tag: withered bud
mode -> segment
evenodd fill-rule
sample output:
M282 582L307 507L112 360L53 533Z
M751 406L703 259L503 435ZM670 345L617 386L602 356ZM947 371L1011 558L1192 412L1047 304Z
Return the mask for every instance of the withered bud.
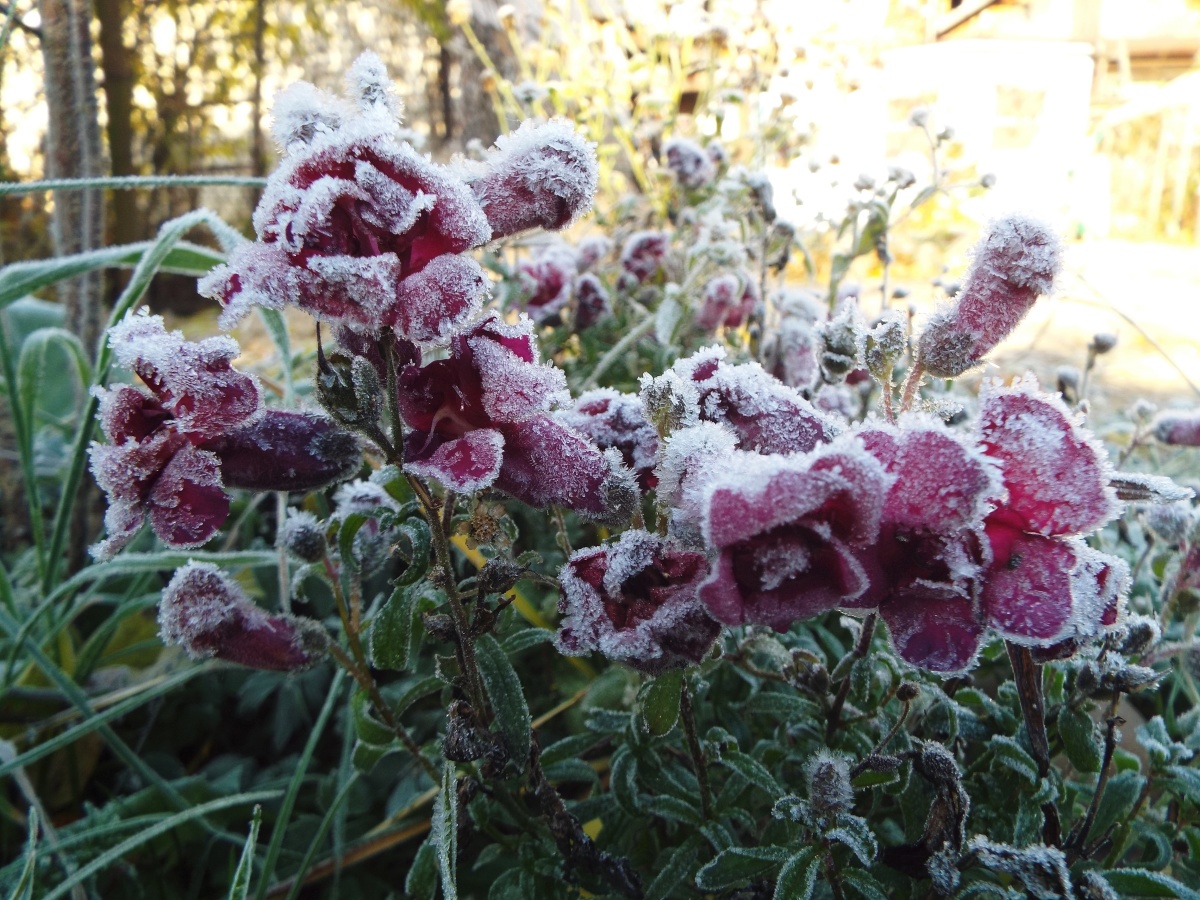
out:
M1119 652L1128 656L1136 656L1142 654L1161 638L1161 630L1156 620L1146 616L1136 615L1130 615L1123 624L1118 647Z
M1057 389L1068 403L1076 403L1079 399L1079 392L1082 379L1082 374L1078 368L1070 365L1062 365L1056 369L1056 385Z
M457 639L453 621L449 615L440 613L424 613L422 619L426 632L435 639L447 643L453 642Z
M920 687L916 683L910 682L902 682L897 689L896 694L897 699L904 703L909 703L916 699L920 694Z
M291 510L279 534L280 543L288 554L304 562L313 563L323 559L327 551L325 530L315 515L306 511Z
M845 758L823 749L812 756L805 767L808 782L809 804L817 816L834 814L848 810L853 805L853 789L850 782L849 765Z
M477 578L478 589L481 596L487 594L501 594L511 589L525 572L525 568L510 560L497 557L488 560L479 572Z

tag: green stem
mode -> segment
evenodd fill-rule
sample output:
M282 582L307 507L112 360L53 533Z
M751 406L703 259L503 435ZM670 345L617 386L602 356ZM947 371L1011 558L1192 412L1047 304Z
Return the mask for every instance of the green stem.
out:
M699 741L694 712L686 679L681 684L680 713L684 728L687 743L699 785L702 814L705 820L712 820L713 816L706 756Z

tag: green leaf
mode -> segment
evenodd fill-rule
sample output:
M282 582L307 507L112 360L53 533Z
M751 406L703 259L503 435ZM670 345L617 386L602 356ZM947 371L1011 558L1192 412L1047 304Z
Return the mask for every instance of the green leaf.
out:
M436 896L439 874L437 851L431 839L427 839L420 847L406 876L404 889L407 896L416 900L433 900Z
M992 750L997 762L1009 769L1031 784L1036 784L1038 780L1038 771L1036 762L1015 739L1002 735L995 735L988 741L988 746Z
M637 786L637 760L629 746L626 744L619 747L611 759L610 788L614 798L623 811L631 815L637 815L641 813L640 795Z
M257 840L262 820L262 805L255 805L249 831L238 866L235 871L228 895L229 900L244 900L248 897L254 857L257 845Z
M868 866L873 863L878 851L877 841L865 819L851 815L839 815L836 820L835 827L824 833L825 839L843 844L851 850L863 866Z
M540 755L541 762L545 766L553 765L557 762L569 759L577 759L599 742L595 734L585 733L566 737L545 748Z
M1076 770L1086 773L1099 773L1102 759L1101 750L1096 734L1093 720L1086 712L1078 708L1065 705L1061 708L1058 720L1058 726L1066 754L1071 764Z
M10 896L11 900L33 900L36 877L38 840L40 827L40 823L36 807L31 806L28 813L27 828L28 839L24 856L25 862L19 879Z
M1161 873L1140 869L1124 868L1100 872L1101 875L1120 896L1130 898L1180 898L1180 900L1198 900L1200 893L1172 878Z
M360 562L354 552L354 540L359 530L372 518L367 513L355 512L347 515L342 519L337 532L337 541L340 555L342 562L357 572L360 567Z
M871 788L897 783L900 779L898 771L866 771L851 780L852 786L857 789Z
M748 699L744 705L746 715L764 716L776 719L782 723L809 714L813 705L795 694L776 692L759 692Z
M639 693L642 726L650 734L659 738L673 731L679 718L683 673L682 669L674 669L646 682Z
M814 891L821 862L817 847L807 847L790 857L780 871L773 896L774 900L809 900Z
M670 851L665 861L659 865L657 873L645 890L644 900L665 900L673 890L685 882L697 861L700 847L697 839L693 836L679 846Z
M888 896L886 889L866 870L847 867L841 870L840 875L844 886L851 888L866 900L887 900Z
M379 746L386 746L394 740L395 736L391 729L375 718L371 706L371 702L366 692L361 690L356 690L352 698L352 716L356 737L363 742Z
M666 794L647 799L647 811L670 821L680 822L695 827L699 827L703 820L698 807L679 798Z
M733 848L723 851L713 860L701 868L695 878L696 886L707 891L719 891L739 887L759 878L771 877L786 860L789 852L783 847L768 846L753 848Z
M527 627L508 635L501 643L506 654L513 656L533 647L554 641L555 632L550 629L535 627Z
M354 745L351 756L351 763L356 770L364 774L369 774L379 762L388 754L399 748L398 742L388 746L372 744L359 741Z
M1166 767L1165 772L1169 777L1165 779L1160 779L1158 783L1165 786L1182 799L1191 801L1193 805L1200 805L1200 770L1186 766L1172 765Z
M402 671L408 667L418 600L422 593L419 586L396 586L391 595L371 621L368 639L368 644L372 664L377 668Z
M394 582L397 586L414 584L424 576L429 567L432 536L429 525L423 519L414 516L397 526L394 533L393 552L406 561L409 567Z
M457 900L456 866L457 858L457 780L454 764L447 761L444 766L442 784L433 808L430 838L436 851L438 869L440 874L443 897L447 900Z
M294 393L292 358L290 346L290 338L286 322L282 314L277 310L262 306L258 306L257 310L265 325L274 345L280 360L281 373L284 385L284 405L291 405Z
M772 801L782 795L783 791L769 771L763 764L753 757L739 751L726 751L721 756L719 763L738 773L750 782L765 792Z
M1107 783L1094 820L1092 834L1098 836L1104 834L1109 827L1118 822L1126 820L1145 784L1146 778L1134 772L1120 772L1110 778Z
M532 727L530 714L520 681L504 650L492 635L485 634L476 639L475 649L480 671L506 747L513 763L522 770L526 767L529 756L532 738Z

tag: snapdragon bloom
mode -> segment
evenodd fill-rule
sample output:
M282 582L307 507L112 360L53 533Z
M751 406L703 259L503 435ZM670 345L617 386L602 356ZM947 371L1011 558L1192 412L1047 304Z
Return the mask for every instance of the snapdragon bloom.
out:
M1062 247L1055 233L1040 221L1020 216L1013 216L990 223L987 233L974 251L974 260L961 289L952 301L937 310L927 324L917 343L920 361L928 372L937 377L955 377L972 368L993 348L1011 332L1032 307L1038 296L1050 292L1061 266Z
M559 241L546 246L530 258L521 260L517 266L517 275L524 299L524 308L535 323L541 323L558 314L567 304L571 298L573 281L577 274L576 253L563 242Z
M659 231L642 231L633 234L626 241L621 252L620 263L624 272L638 284L644 283L660 271L664 264L670 248L669 238L666 233Z
M701 661L719 634L720 625L709 616L695 594L708 569L704 554L680 548L647 531L629 530L614 545L582 549L573 554L560 573L561 592L558 611L564 615L555 644L566 655L581 655L594 650L652 676Z
M326 657L329 640L318 622L286 614L270 615L252 602L239 585L213 564L192 561L178 570L164 591L159 606L159 621L163 643L181 646L192 659L216 658L252 668L276 671L299 671L310 668Z
M200 547L216 533L228 515L230 501L225 486L262 490L305 490L327 485L348 476L358 465L360 454L357 441L326 418L304 413L261 409L258 382L229 365L241 351L234 340L219 336L196 343L185 341L179 332L166 333L162 319L142 312L128 316L109 331L109 340L118 362L136 372L150 392L128 385L99 391L99 422L109 444L93 444L90 452L93 474L109 500L104 522L109 536L92 550L97 559L107 559L129 543L147 518L161 541L174 548Z
M540 364L532 322L525 317L516 325L506 325L495 313L451 340L449 357L423 366L407 365L398 378L400 412L411 429L405 441L406 471L438 479L449 489L465 494L491 486L535 507L558 504L600 520L622 519L628 512L614 494L617 476L599 448L549 414L553 408L570 402L564 374L553 366Z
M752 276L744 269L736 273L728 273L714 277L705 285L702 304L696 316L696 324L700 329L711 332L721 327L735 328L746 322L754 312L759 302L758 288Z
M615 448L619 450L626 466L636 474L643 488L652 489L657 482L653 472L659 445L657 432L645 416L641 399L636 395L624 394L612 388L598 388L580 395L571 408L555 412L555 418L585 436L601 449Z
M700 597L716 620L732 625L758 623L784 631L795 621L856 602L871 585L859 553L878 539L884 498L894 479L861 445L844 438L806 454L762 455L735 450L722 470L712 471L703 499L703 534L707 546L717 554L709 577L700 588Z
M324 321L370 332L390 326L402 337L417 342L442 341L477 314L488 287L482 267L464 253L506 233L535 225L559 229L589 207L595 186L595 160L589 146L563 123L526 124L469 173L434 164L399 137L399 104L379 58L369 53L359 57L347 75L351 103L342 102L302 82L284 91L275 102L276 135L285 152L281 166L272 174L253 218L258 241L241 247L200 282L201 293L225 305L221 323L228 326L255 305L278 309L294 303Z

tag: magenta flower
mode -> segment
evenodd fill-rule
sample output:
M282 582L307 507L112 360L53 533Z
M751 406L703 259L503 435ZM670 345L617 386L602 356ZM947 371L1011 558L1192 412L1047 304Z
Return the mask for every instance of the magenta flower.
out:
M652 277L663 267L669 248L669 236L663 232L657 231L643 231L632 234L626 241L621 252L620 263L623 271L629 275L639 284L644 283Z
M713 346L700 351L674 365L672 371L698 391L699 419L726 425L737 435L739 448L765 454L805 453L832 439L840 430L835 423L817 410L796 391L784 385L754 362L736 365L725 362L723 348Z
M575 282L576 307L575 320L575 331L581 331L590 327L611 314L612 309L610 296L602 281L592 273L584 273Z
M759 301L758 289L751 275L743 270L737 273L728 273L714 277L706 285L703 292L703 303L696 316L696 324L700 329L711 332L721 327L735 328L746 322L753 313Z
M391 86L381 83L382 69L367 71L360 60L351 72L365 77L351 78L360 110L354 115L333 115L338 103L306 85L290 87L275 103L281 117L295 125L284 139L287 155L270 179L253 218L258 241L234 250L227 265L218 267L200 282L201 294L217 299L226 307L221 323L231 324L255 304L278 309L294 303L320 319L367 330L390 326L414 341L443 340L451 329L475 315L488 286L479 263L461 254L490 240L491 228L478 200L465 182L397 138L397 123L376 101Z
M695 594L707 571L707 560L703 553L684 550L647 531L629 530L612 546L583 549L574 553L560 573L561 592L558 611L564 615L555 643L563 654L578 656L594 650L649 675L701 662L718 635L721 626L709 616Z
M626 466L636 474L643 489L652 489L658 481L653 474L659 442L657 433L645 416L642 403L638 396L623 393L611 388L598 388L581 395L570 409L557 412L555 418L586 437L601 449L615 448L620 451Z
M573 280L577 274L576 252L560 241L546 246L532 258L522 260L517 266L517 274L524 298L524 309L536 323L541 323L558 314L567 304L571 297Z
M1039 295L1049 293L1061 266L1062 248L1056 235L1045 225L1035 220L1014 216L992 222L981 243L975 248L973 264L966 276L963 288L949 304L938 309L929 320L917 344L920 360L928 372L937 377L955 377L972 368L993 348L1011 332L1030 309Z
M538 508L557 503L602 521L624 516L612 495L615 475L601 451L581 435L550 416L551 408L570 401L564 374L552 366L539 364L532 322L525 317L517 325L506 325L495 313L451 340L449 357L421 367L407 366L399 376L399 401L402 414L411 429L405 441L406 471L438 479L448 488L464 494L491 486Z
M108 498L105 522L108 538L92 549L98 560L110 557L131 541L147 518L163 543L176 548L196 548L212 538L227 517L230 500L225 485L260 490L304 490L323 486L350 475L361 459L357 441L324 418L309 414L260 409L258 382L229 366L240 350L232 339L217 336L198 343L186 342L178 332L166 333L162 319L142 312L128 316L108 333L117 360L135 371L150 389L150 393L126 385L100 392L99 422L109 444L93 444L90 452L93 474Z
M468 176L471 188L478 198L491 229L490 238L496 239L535 227L559 231L590 209L597 186L598 170L594 146L585 141L565 119L539 123L527 121L514 133L500 137L484 162L472 168Z
M861 550L878 540L883 501L894 478L857 443L843 440L804 455L764 456L739 451L731 456L723 474L716 474L705 491L703 529L706 542L717 555L710 576L700 588L700 597L716 620L732 625L759 623L784 631L794 622L858 600L871 584L860 558Z
M667 167L683 187L692 190L698 189L712 182L716 175L716 166L705 150L693 141L685 138L673 138L664 144Z
M238 585L213 564L192 561L178 570L164 591L159 606L159 621L163 643L181 646L192 659L216 658L253 668L276 671L299 671L310 668L326 657L329 640L320 623L285 614L270 615L254 604Z
M979 428L984 451L999 463L1008 497L985 521L992 559L981 597L988 623L1007 639L1032 646L1046 646L1073 635L1091 636L1103 628L1125 579L1124 562L1087 548L1076 536L1092 533L1121 511L1110 481L1111 468L1101 447L1075 421L1060 399L1040 392L1032 378L1007 387L987 385L982 397Z

